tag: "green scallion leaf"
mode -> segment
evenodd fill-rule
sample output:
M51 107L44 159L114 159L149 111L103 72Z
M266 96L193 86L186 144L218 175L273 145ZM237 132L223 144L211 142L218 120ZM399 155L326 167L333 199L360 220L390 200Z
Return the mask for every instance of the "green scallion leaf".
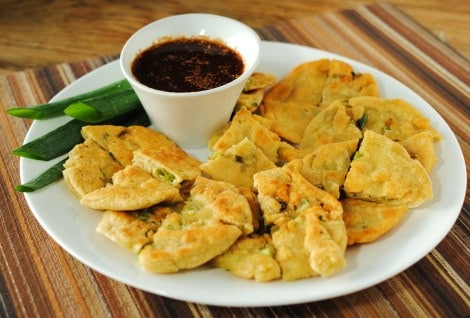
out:
M15 188L16 191L23 192L32 192L39 189L44 187L62 178L62 172L64 169L63 165L67 159L67 157L52 166L38 176L31 180L23 184L17 185Z
M121 91L75 102L69 105L64 111L65 114L73 118L89 123L99 123L122 115L139 108L143 108L137 96L132 88L129 88Z
M88 92L71 97L56 101L38 105L27 107L11 108L6 110L7 113L13 116L32 119L46 119L62 115L65 109L72 103L82 100L87 100L98 96L102 96L130 89L131 86L127 80L124 79Z
M80 133L81 129L86 123L76 120L72 120L44 135L29 142L13 150L12 154L23 157L39 160L48 161L66 153L71 150L73 146L83 141L83 138Z
M364 129L365 125L366 125L369 118L367 114L365 114L357 121L357 125L361 130Z

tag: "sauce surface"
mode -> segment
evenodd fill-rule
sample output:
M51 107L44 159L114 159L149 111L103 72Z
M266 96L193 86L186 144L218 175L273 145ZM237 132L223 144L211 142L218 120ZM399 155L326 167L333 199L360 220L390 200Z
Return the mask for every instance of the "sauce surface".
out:
M238 77L243 73L244 66L243 61L238 52L221 43L203 38L180 38L156 44L141 52L135 59L132 64L132 72L139 82L154 89L171 92L193 92L206 90L221 86L232 81Z

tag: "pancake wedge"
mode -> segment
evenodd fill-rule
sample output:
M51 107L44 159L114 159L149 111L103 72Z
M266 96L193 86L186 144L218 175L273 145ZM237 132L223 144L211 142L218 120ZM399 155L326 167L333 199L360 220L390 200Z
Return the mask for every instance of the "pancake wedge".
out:
M283 168L277 168L257 173L254 177L254 184L258 191L258 198L266 225L272 225L271 232L274 245L276 249L276 258L281 268L283 280L294 280L317 275L329 276L343 268L345 264L344 254L347 241L345 225L342 216L343 212L341 204L334 196L316 187L309 182L298 172Z
M236 103L235 110L236 111L243 109L250 110L248 111L252 112L256 111L260 104L261 104L264 97L265 93L263 89L260 89L249 92L242 92L239 97Z
M374 77L370 74L363 74L355 72L352 66L345 62L334 59L330 61L329 68L329 73L322 91L322 99L321 104L322 108L329 106L332 103L336 101L345 101L358 96L379 96L379 91Z
M329 105L313 118L305 130L305 134L300 143L298 148L305 149L315 149L322 145L354 139L358 139L362 138L362 131L357 126L355 121L359 118L355 118L350 108L347 108L341 101L336 101Z
M256 111L263 99L265 94L266 90L274 84L276 80L276 77L270 74L265 73L255 72L250 76L245 85L242 92L237 100L235 108L235 112L241 109L246 109L252 112Z
M306 127L312 118L320 111L319 106L322 99L322 92L328 75L330 62L327 58L314 61L308 62L299 65L272 87L266 94L263 103L260 108L261 115L273 120L274 124L272 129L283 138L294 143L300 142Z
M212 260L211 264L215 266L229 271L235 276L247 279L253 279L258 282L264 282L274 280L281 278L281 269L274 257L275 251L270 235L265 234L261 235L244 236L240 238L226 251L222 255L218 256Z
M182 270L194 268L204 264L225 251L236 241L241 234L241 230L236 226L222 223L218 221L194 222L187 225L182 224L181 216L175 213L165 219L165 221L152 238L152 243L145 246L140 253L138 259L141 266L146 270L157 273L174 273Z
M132 164L140 168L150 174L155 178L179 188L192 183L201 173L200 166L201 162L187 154L184 150L170 146L171 147L165 146L159 148L145 149L137 149L134 153Z
M162 202L177 202L182 200L178 189L162 181L152 177L152 176L139 168L130 165L119 171L113 177L113 183L89 193L81 198L80 203L85 206L95 209L100 210L133 211L147 208Z
M345 248L337 244L325 226L321 217L324 213L319 206L315 206L303 211L296 217L292 219L285 219L278 223L278 227L272 234L273 245L276 247L276 258L281 268L283 280L290 281L318 275L325 277L330 276L342 269L346 263L344 256Z
M152 241L152 237L162 223L166 216L173 211L168 207L163 206L159 206L155 208L132 212L114 211L109 210L103 212L103 215L96 229L97 232L102 234L120 246L134 253L139 253L144 246Z
M252 211L246 196L235 186L225 182L213 180L203 177L198 177L195 182L190 193L190 197L185 203L182 213L186 221L190 220L207 219L217 220L226 224L234 225L241 229L245 235L253 232L253 226Z
M78 197L80 198L88 193L103 187L110 181L114 173L122 169L124 167L112 158L109 153L102 149L98 144L91 140L85 140L84 142L75 146L69 153L69 157L64 164L63 176L67 188Z
M393 206L353 199L344 199L342 202L344 212L343 217L346 227L348 241L348 245L359 243L368 243L376 240L396 226L404 217L408 210L407 206L402 205L398 206Z
M265 170L271 169L276 167L274 163L266 157L262 151L250 140L248 138L244 138L241 142L232 146L224 152L213 157L205 163L201 165L201 170L215 180L223 181L242 187L253 187L253 175L258 172Z
M404 100L400 99L386 99L377 97L361 96L349 100L349 104L353 109L357 108L361 108L367 118L363 126L363 130L372 130L377 133L382 134L395 141L402 141L416 134L423 132L428 132L432 135L435 142L440 140L441 136L432 126L428 118L424 117L422 113L416 108Z
M417 159L424 167L428 173L432 171L437 161L435 153L435 147L432 133L426 131L424 132L418 133L400 142L400 144L404 146L412 158Z
M405 205L409 207L416 207L433 197L431 180L426 170L419 161L412 159L404 147L388 138L371 130L367 130L358 151L355 155L355 159L351 162L351 166L344 183L344 191L348 197L368 201L392 205Z
M266 89L272 86L276 82L276 78L274 75L267 73L258 72L254 72L249 78L245 84L244 89L243 87L243 92L248 92L255 91L261 89Z
M359 139L351 139L351 140L335 143L331 143L323 145L317 148L312 152L301 159L295 159L287 163L284 167L298 172L311 183L321 189L326 191L339 199L340 195L340 191L343 185L347 173L349 169L351 158L357 149Z
M282 141L278 135L270 130L263 124L248 110L240 110L235 115L231 122L229 127L215 143L212 149L216 152L224 152L233 145L237 144L246 138L250 139L266 156L270 160L276 164L279 160L279 149L290 146L288 144Z
M274 169L262 171L254 175L254 185L258 192L258 199L266 225L276 224L280 220L284 218L294 218L299 215L302 211L313 206L321 206L325 213L324 220L341 220L342 214L342 210L341 203L332 195L325 191L320 189L312 184L298 172L285 168L274 168Z
M157 149L161 147L172 147L177 148L176 144L164 135L152 129L141 126L132 126L128 127L108 125L92 125L83 127L81 132L84 139L89 139L93 140L104 149L109 152L114 159L118 161L121 165L126 166L132 164L133 152L138 149Z

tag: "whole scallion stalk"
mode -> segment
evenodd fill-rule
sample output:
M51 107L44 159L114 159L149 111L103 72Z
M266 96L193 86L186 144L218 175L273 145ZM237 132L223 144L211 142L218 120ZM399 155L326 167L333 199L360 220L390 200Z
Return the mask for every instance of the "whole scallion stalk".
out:
M38 105L27 107L11 108L6 110L8 114L13 116L31 119L46 119L62 115L64 111L69 105L82 100L89 100L89 99L107 95L127 90L131 87L127 80L123 79L105 86L71 97L56 101Z

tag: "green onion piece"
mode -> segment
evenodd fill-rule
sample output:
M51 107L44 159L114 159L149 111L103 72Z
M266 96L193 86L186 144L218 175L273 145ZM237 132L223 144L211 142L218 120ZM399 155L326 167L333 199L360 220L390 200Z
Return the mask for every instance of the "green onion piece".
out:
M38 176L31 180L23 184L15 186L15 190L21 192L32 192L39 189L44 187L62 178L62 172L64 169L63 165L67 159L67 157L52 166Z
M66 153L72 149L74 145L83 141L83 138L80 133L81 129L86 123L76 120L72 120L48 133L25 144L13 150L12 154L23 157L39 160L48 161Z
M301 199L296 209L296 212L300 212L307 209L311 206L309 201L306 199Z
M210 160L215 159L220 156L223 156L223 152L215 152L211 154L208 158Z
M270 247L268 246L264 248L259 251L261 254L272 257L275 255L275 252L272 247Z
M46 119L62 115L64 110L72 103L82 100L87 100L96 97L110 94L130 89L131 86L127 80L123 79L123 80L118 81L91 91L57 101L28 107L14 108L6 109L7 113L13 116L32 119Z
M158 168L155 172L155 176L159 179L164 182L171 183L177 178L167 170L162 168Z
M73 118L90 123L97 123L105 121L127 113L138 108L143 108L137 96L132 88L129 88L121 91L75 102L69 105L64 111L65 114Z
M354 160L360 159L362 156L362 154L358 151L357 150L354 154L353 159Z
M64 111L65 114L73 118L78 118L82 117L96 120L101 117L101 115L99 111L83 102L77 102L70 104Z
M357 125L361 130L364 129L364 128L367 123L368 119L369 119L367 114L365 114L357 121Z

